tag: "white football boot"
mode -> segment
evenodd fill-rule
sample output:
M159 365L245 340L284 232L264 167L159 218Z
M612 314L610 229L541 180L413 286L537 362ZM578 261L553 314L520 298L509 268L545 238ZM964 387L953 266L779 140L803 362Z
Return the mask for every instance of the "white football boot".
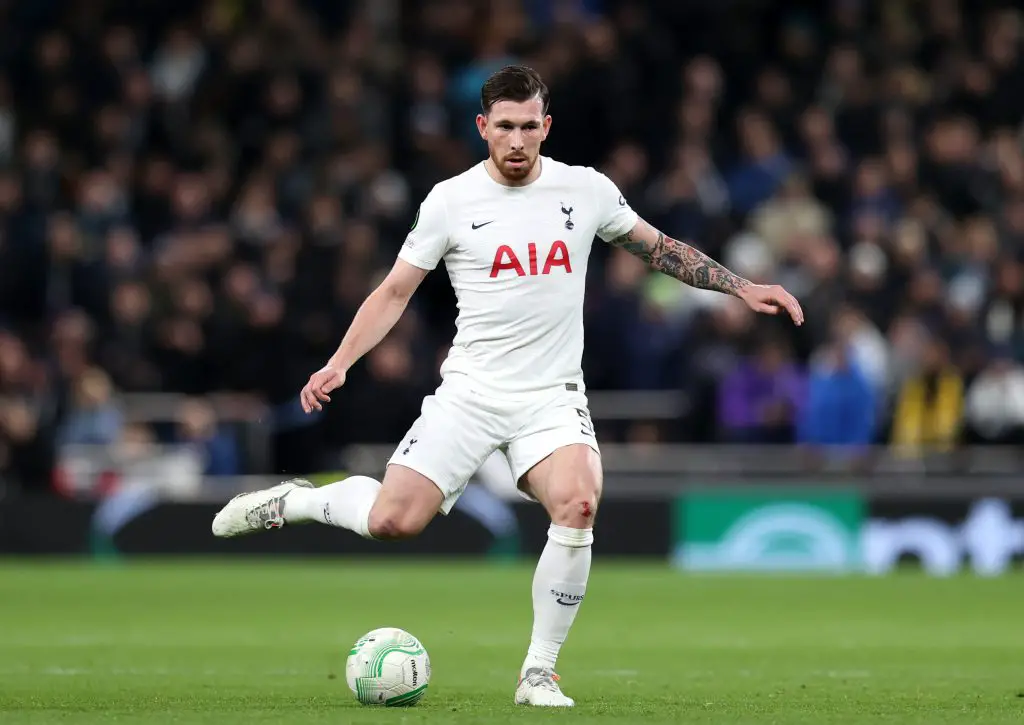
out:
M515 705L529 705L543 707L574 707L574 699L568 697L561 692L558 684L559 676L549 668L529 668L520 679L515 694Z
M226 538L252 533L256 531L280 528L285 524L284 514L285 500L288 494L297 488L314 488L313 484L305 479L292 479L267 489L237 495L228 502L215 517L212 524L212 531L215 536Z

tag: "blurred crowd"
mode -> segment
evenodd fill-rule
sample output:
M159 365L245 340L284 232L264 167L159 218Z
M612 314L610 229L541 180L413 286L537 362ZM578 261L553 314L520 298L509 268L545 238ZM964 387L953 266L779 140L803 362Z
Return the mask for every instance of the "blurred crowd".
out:
M342 2L323 0L0 0L0 478L44 486L65 446L145 441L195 446L212 474L248 472L238 419L269 429L273 470L311 470L345 442L396 442L433 386L453 330L454 301L444 272L431 274L395 332L349 375L350 382L321 418L300 416L294 395L336 346L362 299L391 265L420 200L433 185L484 157L473 125L482 79L510 61L538 69L551 87L554 124L544 152L568 163L596 166L612 178L641 215L756 281L781 282L802 300L808 319L803 329L747 313L734 300L651 274L636 258L595 243L588 298L585 369L590 389L684 389L692 405L677 421L608 427L604 435L627 440L831 444L891 443L908 452L973 443L1024 442L1024 11L986 0L824 0L803 10L765 0L374 0ZM182 393L181 406L156 418L127 393Z

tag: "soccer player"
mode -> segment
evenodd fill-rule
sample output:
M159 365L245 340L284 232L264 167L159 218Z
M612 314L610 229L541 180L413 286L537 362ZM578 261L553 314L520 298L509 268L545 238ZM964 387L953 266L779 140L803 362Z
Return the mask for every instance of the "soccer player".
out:
M512 65L494 73L482 86L478 131L488 146L488 158L457 176L437 184L424 199L391 272L365 300L335 354L309 380L300 394L305 413L318 410L345 381L347 370L391 331L426 274L444 259L458 302L457 334L441 370L443 380L389 460L383 482L359 475L318 488L300 479L234 498L213 519L213 534L224 537L312 521L344 528L370 539L391 540L417 536L439 511L447 515L476 470L497 449L505 454L522 494L544 506L552 521L532 585L534 625L514 697L516 704L570 707L575 702L561 692L555 672L556 659L584 598L590 569L593 529L602 487L602 469L582 374L583 306L588 258L595 235L640 257L653 268L692 286L736 296L758 313L787 313L798 326L804 318L798 302L781 287L752 284L685 243L668 237L637 216L611 180L589 167L567 166L539 153L551 127L548 89L533 69Z

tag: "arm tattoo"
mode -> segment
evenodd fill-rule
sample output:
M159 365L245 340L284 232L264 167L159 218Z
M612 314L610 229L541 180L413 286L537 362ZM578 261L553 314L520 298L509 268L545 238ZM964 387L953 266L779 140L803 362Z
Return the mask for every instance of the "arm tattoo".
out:
M635 239L633 230L613 240L609 244L622 248L638 257L653 268L696 288L711 290L734 295L741 289L750 285L749 281L733 273L717 262L693 247L682 242L665 236L662 232L657 231L657 239L653 242Z

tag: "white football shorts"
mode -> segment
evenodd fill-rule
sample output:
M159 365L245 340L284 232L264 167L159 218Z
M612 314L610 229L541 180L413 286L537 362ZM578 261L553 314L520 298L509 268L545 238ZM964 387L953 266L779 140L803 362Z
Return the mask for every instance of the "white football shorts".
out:
M505 452L515 481L558 448L577 443L586 444L600 454L589 411L586 395L571 385L541 392L511 396L489 395L479 392L475 385L465 380L448 378L435 392L424 399L419 418L414 422L388 462L410 468L430 479L445 495L440 511L447 515L472 477L487 458L497 450Z

